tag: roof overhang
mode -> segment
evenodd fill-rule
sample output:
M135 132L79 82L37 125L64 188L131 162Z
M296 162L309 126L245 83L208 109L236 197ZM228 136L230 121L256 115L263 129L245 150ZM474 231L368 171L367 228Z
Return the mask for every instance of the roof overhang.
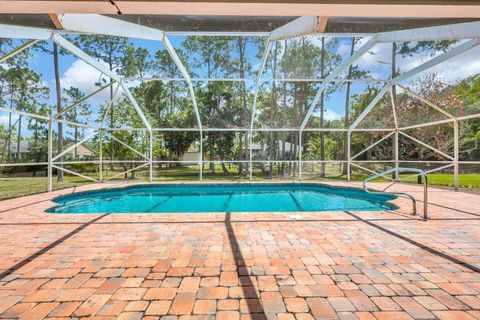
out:
M86 13L109 14L144 14L185 15L272 16L314 16L343 17L420 17L453 18L480 18L480 3L476 0L383 0L379 1L357 0L262 0L252 0L248 1L236 0L231 1L213 0L159 1L153 0L148 1L100 0L95 1L73 0L41 1L37 0L0 0L0 13Z

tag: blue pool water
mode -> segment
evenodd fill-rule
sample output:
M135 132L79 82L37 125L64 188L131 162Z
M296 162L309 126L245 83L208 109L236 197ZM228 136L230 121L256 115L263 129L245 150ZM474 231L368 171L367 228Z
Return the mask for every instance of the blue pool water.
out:
M59 204L46 212L57 213L160 213L229 212L268 212L273 211L280 212L303 211L343 211L347 210L364 211L370 211L396 209L395 205L386 202L396 197L385 195L373 195L357 189L332 187L310 184L252 184L238 185L217 184L213 185L142 185L123 188L84 192L60 197L52 200Z

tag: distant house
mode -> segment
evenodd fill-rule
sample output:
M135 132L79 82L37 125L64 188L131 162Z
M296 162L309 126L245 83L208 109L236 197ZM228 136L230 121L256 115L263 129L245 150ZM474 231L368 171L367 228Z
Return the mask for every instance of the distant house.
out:
M71 150L65 154L65 157L69 157L74 158L75 156L75 151L78 159L86 160L90 160L94 159L95 155L95 153L89 148L82 144L80 144L75 148ZM68 145L64 147L64 150L68 148L74 144L73 142L68 144Z
M190 147L180 158L181 161L186 161L197 162L200 158L200 154L199 147L195 145ZM292 152L294 152L296 149L298 153L298 145L293 144L289 142L285 142L285 146L283 144L283 140L277 140L277 148L281 153L285 147L285 149L285 157L289 158ZM268 155L268 147L265 143L264 145L255 143L252 146L253 158L266 158ZM244 159L248 159L250 150L248 146L244 148ZM219 160L219 156L215 156L215 160Z
M180 161L185 161L198 162L200 158L200 154L199 147L195 145L196 146L190 146L188 150L180 157Z
M285 141L285 146L283 141L281 140L277 140L277 146L276 150L277 150L281 153L282 153L284 148L285 150L285 157L289 158L292 153L296 151L298 152L298 145ZM267 158L269 152L267 144L259 144L255 143L252 145L252 149L253 157L260 157ZM246 150L246 154L248 155L250 151L249 152L250 148L248 146L244 149Z
M30 152L30 146L35 142L32 140L21 140L20 143L20 157L23 158L27 157L27 156ZM10 149L8 153L9 154L11 159L19 157L18 156L17 146L17 142L16 140L12 140L10 144ZM4 140L0 140L0 150L4 151L4 148L7 148L6 143L8 142Z
M76 148L77 159L90 160L94 159L95 155L94 151L82 144L80 144L75 148L71 150L64 155L65 158L75 158L75 150ZM20 158L27 158L31 152L31 148L35 141L33 140L20 140ZM18 157L17 145L17 140L11 141L9 155L10 153L10 158L14 159ZM3 150L4 147L6 147L6 141L2 140L0 142L0 150ZM72 141L71 143L67 144L63 149L65 150L74 144Z

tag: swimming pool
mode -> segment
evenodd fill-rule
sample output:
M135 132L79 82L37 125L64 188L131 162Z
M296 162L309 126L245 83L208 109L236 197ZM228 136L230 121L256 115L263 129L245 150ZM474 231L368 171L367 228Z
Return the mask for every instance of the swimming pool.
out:
M184 213L207 212L286 212L309 211L372 211L397 209L397 207L387 202L396 198L389 195L369 194L360 189L333 187L314 184L234 184L174 185L154 185L151 184L84 192L58 197L52 200L58 205L46 211L52 213L81 213L85 214L94 213Z

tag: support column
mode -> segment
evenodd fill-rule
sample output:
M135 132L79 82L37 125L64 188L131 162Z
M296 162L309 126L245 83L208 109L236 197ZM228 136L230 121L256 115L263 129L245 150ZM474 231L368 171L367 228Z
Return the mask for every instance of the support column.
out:
M53 136L52 123L52 119L50 119L48 123L48 168L47 172L48 188L48 192L51 192L53 188L52 181L53 159L52 161L53 155Z
M100 183L103 183L103 130L102 128L99 132L99 179Z
M351 131L347 131L347 181L350 182L351 180Z
M399 166L399 137L398 130L396 130L394 136L394 149L395 167L398 168ZM394 178L397 180L399 179L399 173L400 172L396 171L395 172Z
M249 173L249 181L253 181L253 130L250 130L248 134L249 134Z
M151 130L149 133L149 181L152 182L153 180L153 133Z
M458 177L459 173L459 135L458 121L456 118L454 121L454 158L453 162L454 166L454 188L457 192L458 191L459 185Z
M199 160L200 172L199 176L199 180L202 181L203 179L203 131L200 131L200 145Z
M299 159L298 172L299 180L302 180L302 150L303 152L302 143L302 133L303 133L300 129L299 132L299 156L298 154Z

